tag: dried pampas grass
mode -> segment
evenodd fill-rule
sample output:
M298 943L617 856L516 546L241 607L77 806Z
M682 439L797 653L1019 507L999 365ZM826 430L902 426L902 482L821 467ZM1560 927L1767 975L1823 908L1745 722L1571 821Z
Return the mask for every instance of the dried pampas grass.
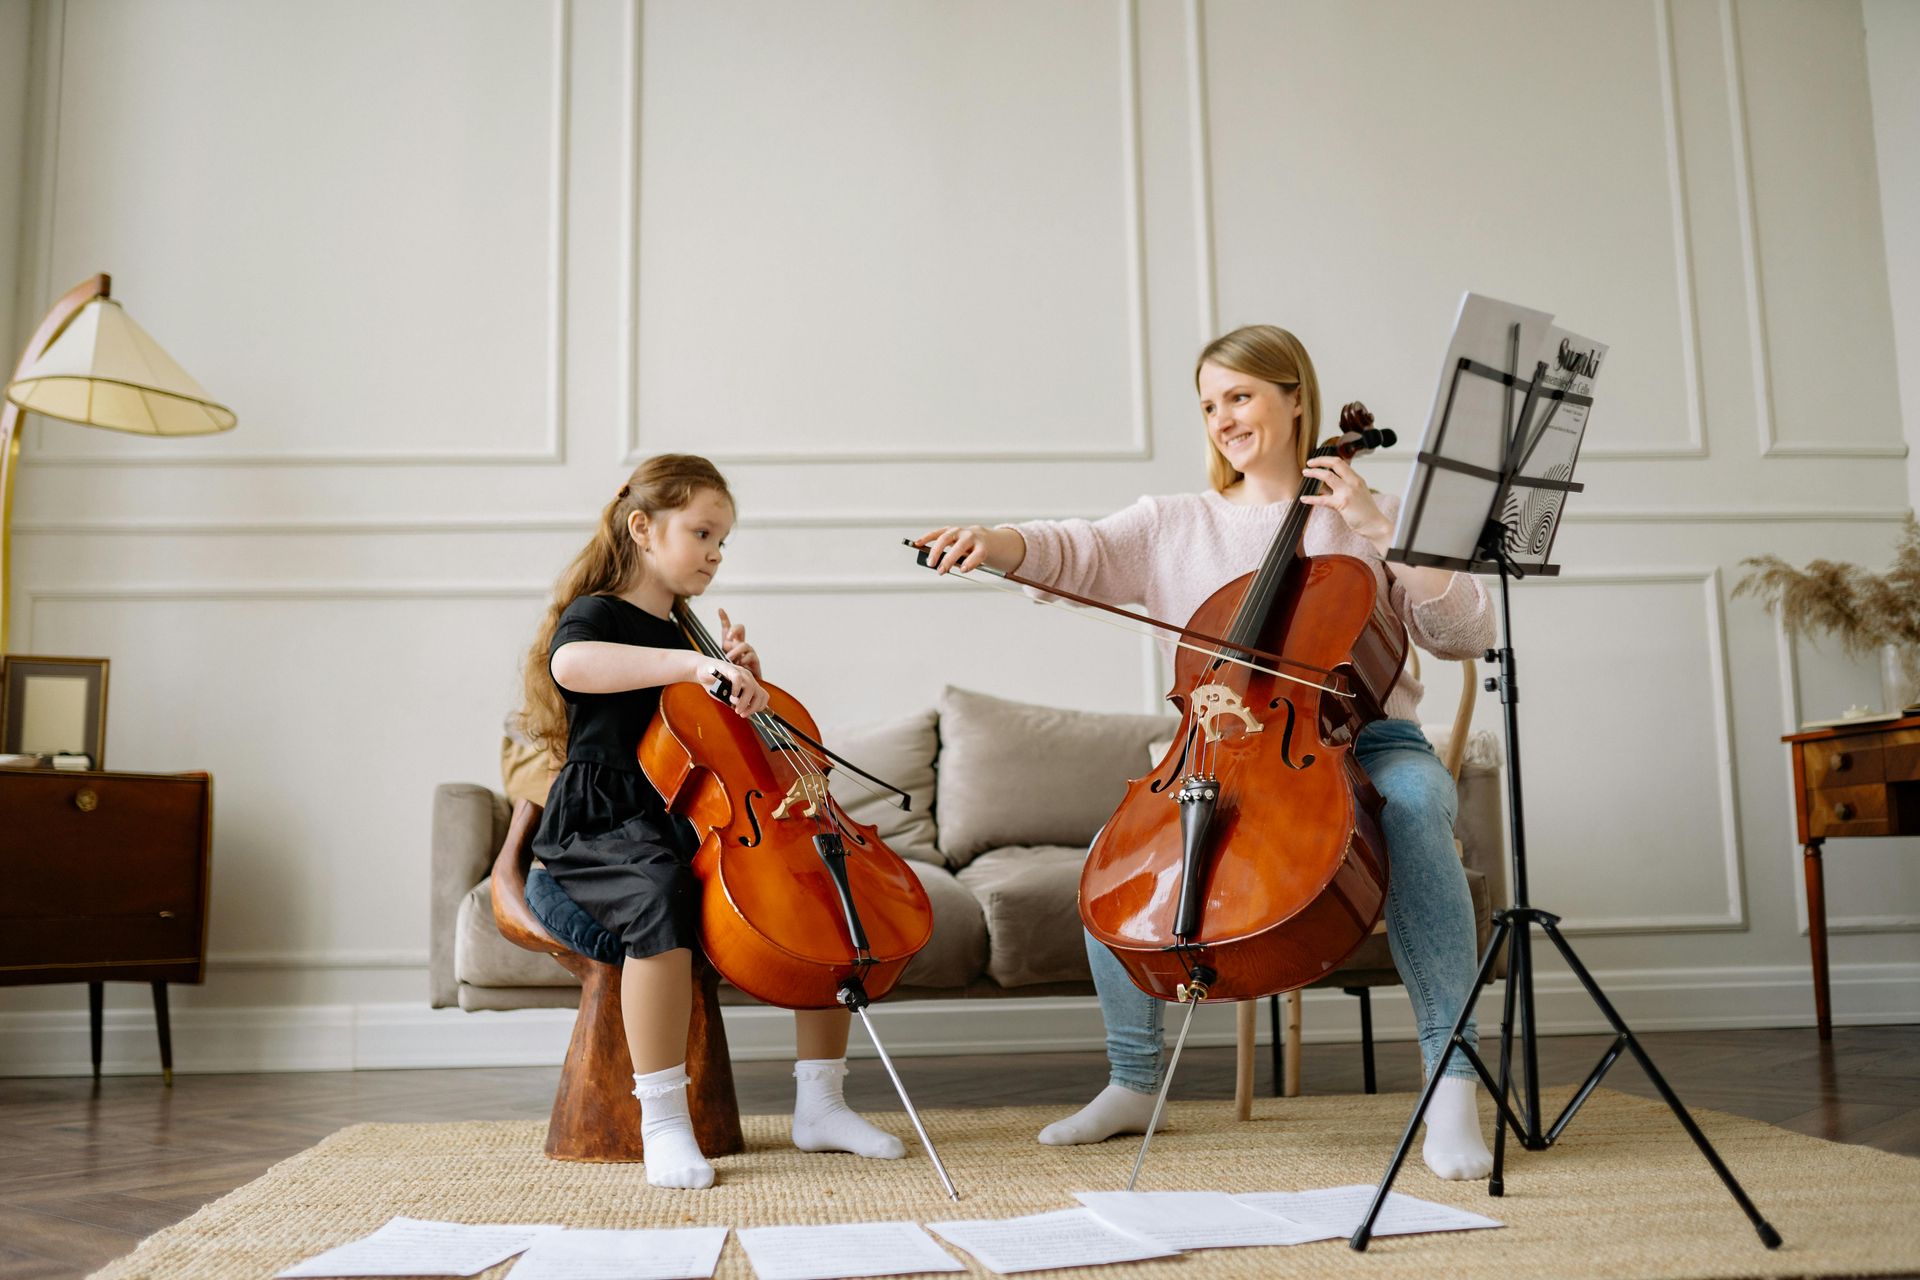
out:
M1823 631L1834 635L1849 653L1867 655L1886 643L1905 648L1920 647L1920 522L1910 513L1899 538L1893 566L1884 574L1875 574L1856 565L1819 559L1800 569L1771 554L1742 560L1751 571L1735 586L1733 596L1752 595L1781 620L1790 636Z

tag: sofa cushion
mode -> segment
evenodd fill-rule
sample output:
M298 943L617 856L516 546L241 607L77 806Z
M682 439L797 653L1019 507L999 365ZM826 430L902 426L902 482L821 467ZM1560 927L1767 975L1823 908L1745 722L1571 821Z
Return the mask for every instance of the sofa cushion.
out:
M467 893L459 906L454 953L454 975L460 983L484 987L543 987L578 986L577 980L551 956L517 947L501 936L494 921L491 899L491 879L490 875Z
M984 916L987 938L986 975L1005 988L1066 981L1089 981L1091 974L1078 907L1078 883L1087 850L1082 846L1020 846L996 848L980 854L957 873L957 880L974 895Z
M1122 801L1127 781L1142 775L1147 744L1172 732L1178 721L1172 716L1092 713L1024 704L950 687L942 695L939 723L940 746L937 821L940 848L951 866L964 867L983 850L1014 845L1067 845L1084 849Z
M988 928L976 897L944 868L911 859L908 864L918 877L928 895L934 914L934 929L928 944L908 963L898 985L933 988L959 988L977 979L988 960Z
M939 747L935 713L929 709L896 719L822 730L822 742L867 772L910 793L911 809L903 813L890 795L873 790L836 766L829 776L831 792L854 821L875 827L882 841L904 859L945 867L946 861L937 845L934 813L935 757Z

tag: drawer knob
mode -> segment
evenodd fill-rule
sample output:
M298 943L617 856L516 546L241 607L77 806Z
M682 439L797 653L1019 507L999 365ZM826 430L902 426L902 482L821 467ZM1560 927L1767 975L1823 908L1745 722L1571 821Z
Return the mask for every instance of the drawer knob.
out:
M175 912L168 910L163 910L158 913L159 918L164 919L171 919L175 918Z
M89 813L97 809L99 801L97 793L92 788L81 788L74 797L74 803L77 809L84 813Z
M1842 752L1835 755L1833 768L1837 771L1844 771L1850 768L1852 761L1850 753Z
M1842 802L1835 806L1835 815L1838 820L1843 822L1851 820L1855 815L1855 809L1850 803Z

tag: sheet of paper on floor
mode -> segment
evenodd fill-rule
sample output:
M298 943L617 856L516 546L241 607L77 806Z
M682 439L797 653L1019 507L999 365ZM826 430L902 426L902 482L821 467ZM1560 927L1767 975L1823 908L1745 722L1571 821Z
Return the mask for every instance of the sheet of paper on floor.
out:
M713 1275L730 1229L726 1227L608 1230L568 1230L539 1237L512 1268L511 1280L705 1280Z
M1358 1227L1377 1190L1372 1184L1293 1192L1240 1194L1232 1197L1244 1205L1275 1214L1319 1232L1319 1238L1349 1237ZM1391 1191L1371 1234L1380 1236L1501 1227L1506 1224L1484 1216Z
M477 1274L523 1251L539 1236L564 1230L559 1225L477 1225L395 1217L371 1234L318 1255L277 1274L281 1277L461 1276Z
M931 1222L928 1229L967 1252L992 1271L1007 1273L1102 1265L1177 1256L1177 1252L1109 1224L1087 1208L1056 1211L1008 1219Z
M1321 1238L1325 1235L1264 1210L1239 1203L1224 1192L1075 1192L1076 1198L1109 1224L1172 1249L1205 1249L1297 1244Z
M839 1277L864 1277L966 1270L915 1222L879 1222L814 1226L739 1228L737 1234L760 1280L832 1280Z

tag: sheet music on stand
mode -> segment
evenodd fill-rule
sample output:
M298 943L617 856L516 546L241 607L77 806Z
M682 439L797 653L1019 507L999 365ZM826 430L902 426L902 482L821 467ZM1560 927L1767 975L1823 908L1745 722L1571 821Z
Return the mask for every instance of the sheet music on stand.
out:
M1429 418L1401 508L1388 560L1480 573L1499 571L1482 540L1489 534L1485 512L1505 526L1504 549L1509 567L1521 574L1556 574L1550 556L1566 494L1582 488L1571 480L1592 402L1592 387L1608 346L1553 325L1550 314L1468 292L1463 298Z

